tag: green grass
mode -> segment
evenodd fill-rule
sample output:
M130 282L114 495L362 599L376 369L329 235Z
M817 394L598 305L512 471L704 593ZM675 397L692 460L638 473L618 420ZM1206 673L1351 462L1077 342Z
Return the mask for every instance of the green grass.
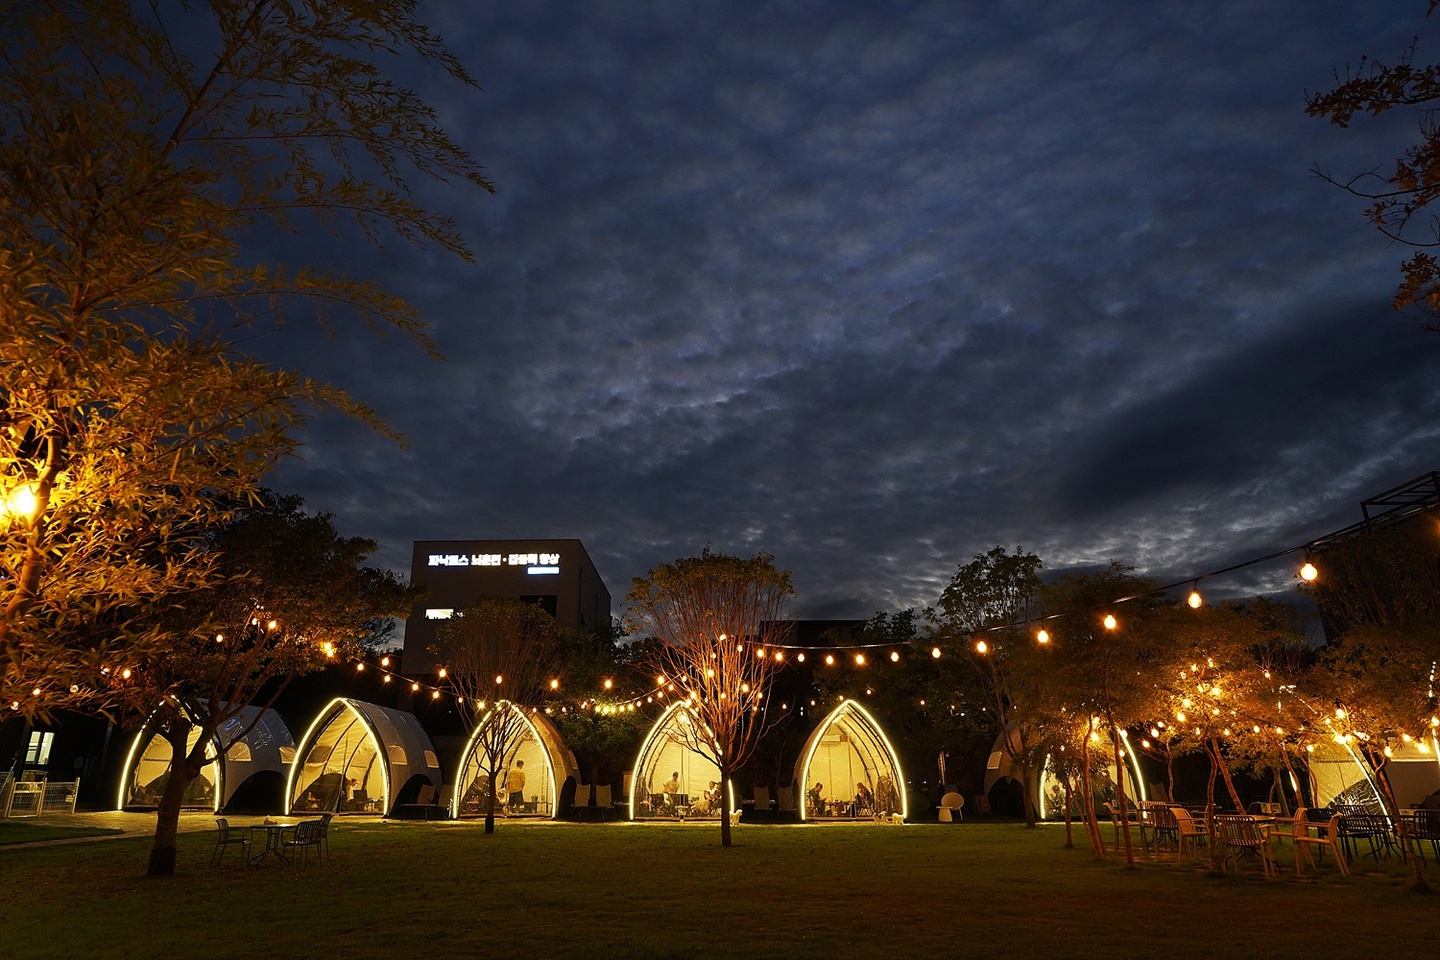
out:
M41 841L120 834L124 831L116 829L93 827L65 827L10 821L0 821L0 846Z
M1114 861L1095 862L1087 848L1064 849L1062 827L1030 831L1012 824L798 827L741 825L734 849L721 849L715 825L501 825L492 838L470 825L341 823L332 838L335 862L290 871L207 866L214 835L182 835L180 875L170 880L142 879L149 841L135 840L9 851L0 856L0 955L30 958L408 957L565 958L580 960L668 960L672 958L920 958L991 957L1336 958L1382 949L1390 957L1433 956L1440 898L1411 894L1397 861L1357 861L1355 878L1343 882L1329 861L1316 878L1267 881L1257 871L1216 876L1169 858L1127 870Z

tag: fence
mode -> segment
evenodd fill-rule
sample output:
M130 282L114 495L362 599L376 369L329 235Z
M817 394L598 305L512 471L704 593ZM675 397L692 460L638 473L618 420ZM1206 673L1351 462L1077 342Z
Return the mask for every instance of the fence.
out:
M46 813L75 813L80 780L51 782L47 780L29 781L16 781L8 775L0 783L0 818L34 817Z

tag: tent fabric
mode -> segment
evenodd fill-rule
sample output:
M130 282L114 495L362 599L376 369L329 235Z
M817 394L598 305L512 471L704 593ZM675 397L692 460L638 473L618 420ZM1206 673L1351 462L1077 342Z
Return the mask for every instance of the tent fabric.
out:
M519 768L525 773L524 800L521 810L510 812L555 818L559 814L558 803L560 788L567 778L574 777L578 783L578 767L573 754L565 745L559 731L545 714L532 710L520 712L523 722L504 745L498 768L501 783L497 793L497 809L506 802L506 782L508 772ZM466 744L451 799L451 816L456 817L486 814L489 782L484 745L484 736L498 716L491 710L482 718Z
M648 732L639 750L630 783L629 812L632 820L720 818L725 810L718 766L706 756L693 748L696 738L695 730L701 722L693 710L682 700L670 704ZM734 809L733 784L729 795L729 809Z
M1320 742L1306 755L1314 799L1317 806L1326 807L1334 803L1351 803L1380 808L1379 790L1362 758L1349 746L1332 742ZM1405 809L1422 802L1426 796L1440 789L1440 742L1423 753L1413 744L1399 745L1392 748L1393 755L1385 767L1400 808Z
M247 705L221 725L206 753L209 763L187 788L182 804L186 809L209 809L218 813L227 806L237 790L251 777L262 772L285 773L295 754L294 740L288 727L276 711ZM122 792L117 804L119 809L143 809L156 807L169 775L171 752L168 742L153 735L148 722L135 738L121 778ZM187 740L187 753L199 739L199 729L193 729Z
M848 699L841 702L810 734L800 752L795 769L795 782L802 791L799 812L800 820L870 818L886 818L897 813L902 818L908 815L903 777L897 756L876 719L857 702Z
M426 778L436 789L442 784L439 763L430 739L414 715L374 704L345 698L335 698L320 712L301 741L287 786L285 812L327 811L389 814L405 785L416 775Z

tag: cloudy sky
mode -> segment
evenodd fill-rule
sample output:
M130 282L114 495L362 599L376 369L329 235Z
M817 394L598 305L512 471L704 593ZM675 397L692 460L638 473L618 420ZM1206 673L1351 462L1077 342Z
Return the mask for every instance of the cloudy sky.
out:
M1034 549L1052 572L1117 560L1174 581L1314 538L1358 519L1360 499L1439 466L1440 340L1389 310L1403 251L1365 225L1360 202L1310 175L1315 163L1343 174L1388 164L1416 130L1411 115L1340 129L1303 116L1303 98L1364 53L1391 60L1428 27L1440 50L1440 24L1424 21L1424 3L1353 0L941 0L916 3L428 0L421 9L484 86L483 93L421 77L421 90L498 185L498 196L434 188L423 199L459 217L479 264L403 247L345 254L421 306L448 361L438 364L401 339L352 336L322 346L296 333L291 355L370 402L411 441L405 450L340 419L321 418L273 482L382 544L379 562L405 570L416 538L581 537L618 602L635 574L698 550L769 551L795 576L800 614L845 617L933 602L956 565L997 543ZM1281 564L1216 590L1289 589L1293 570Z

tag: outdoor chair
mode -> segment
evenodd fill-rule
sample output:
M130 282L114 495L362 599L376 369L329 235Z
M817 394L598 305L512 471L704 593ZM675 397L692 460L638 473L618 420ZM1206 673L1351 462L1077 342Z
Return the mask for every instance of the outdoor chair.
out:
M613 811L612 786L608 784L600 784L595 787L595 807L599 810L602 822L608 819L609 814Z
M1255 821L1251 817L1243 815L1217 815L1215 819L1217 841L1231 852L1220 861L1223 870L1233 863L1237 866L1241 857L1252 854L1260 858L1266 878L1278 875L1279 869L1271 853L1268 838L1263 835Z
M329 860L331 859L330 849L328 841L331 822L336 814L328 812L321 815L319 830L319 846L317 849L317 854L323 853L324 859Z
M1294 853L1297 874L1303 874L1301 854L1313 866L1317 865L1311 854L1311 848L1319 846L1322 860L1325 847L1331 848L1343 877L1349 875L1347 860L1340 845L1339 835L1341 815L1337 813L1323 826L1317 826L1297 816L1291 837ZM1315 836L1309 834L1312 826L1319 830L1319 834Z
M955 816L963 821L963 797L957 792L950 792L942 796L938 812L938 818L941 823L955 822Z
M1127 807L1126 815L1123 819L1112 803L1106 802L1104 807L1111 817L1115 840L1115 849L1119 849L1121 844L1120 835L1121 830L1126 824L1139 827L1141 846L1148 849L1150 842L1147 834L1148 828L1148 822L1137 815L1137 811L1132 807Z
M770 799L768 787L754 787L754 805L756 812L767 812L770 808Z
M1141 817L1149 822L1157 848L1162 844L1168 847L1177 843L1177 824L1175 816L1168 804L1156 800L1142 805Z
M795 794L795 788L793 784L791 786L785 787L781 787L777 789L778 809L780 813L792 813L796 812Z
M290 838L281 841L282 849L288 848L291 865L293 869L301 858L308 864L309 851L314 847L317 851L317 859L323 859L320 853L322 821L303 821L296 826Z
M1419 808L1401 814L1399 819L1400 825L1410 839L1414 842L1416 853L1425 861L1424 844L1428 842L1435 857L1440 863L1440 811Z
M1169 809L1175 821L1177 833L1177 862L1182 861L1187 843L1198 860L1200 844L1207 840L1207 829L1204 821L1194 819L1186 808L1172 805Z
M574 805L577 815L577 821L583 821L585 812L592 808L591 799L591 785L584 784L577 781L576 791L574 801Z
M1387 817L1367 814L1342 813L1340 821L1340 838L1347 858L1352 862L1362 839L1368 843L1369 849L1366 854L1378 860L1382 855L1388 858L1392 841L1392 835Z
M231 845L235 845L241 848L242 863L247 863L249 859L249 850L253 839L250 828L231 827L226 818L216 818L217 826L217 836L216 845L212 854L212 865L218 865L222 862L225 850Z

